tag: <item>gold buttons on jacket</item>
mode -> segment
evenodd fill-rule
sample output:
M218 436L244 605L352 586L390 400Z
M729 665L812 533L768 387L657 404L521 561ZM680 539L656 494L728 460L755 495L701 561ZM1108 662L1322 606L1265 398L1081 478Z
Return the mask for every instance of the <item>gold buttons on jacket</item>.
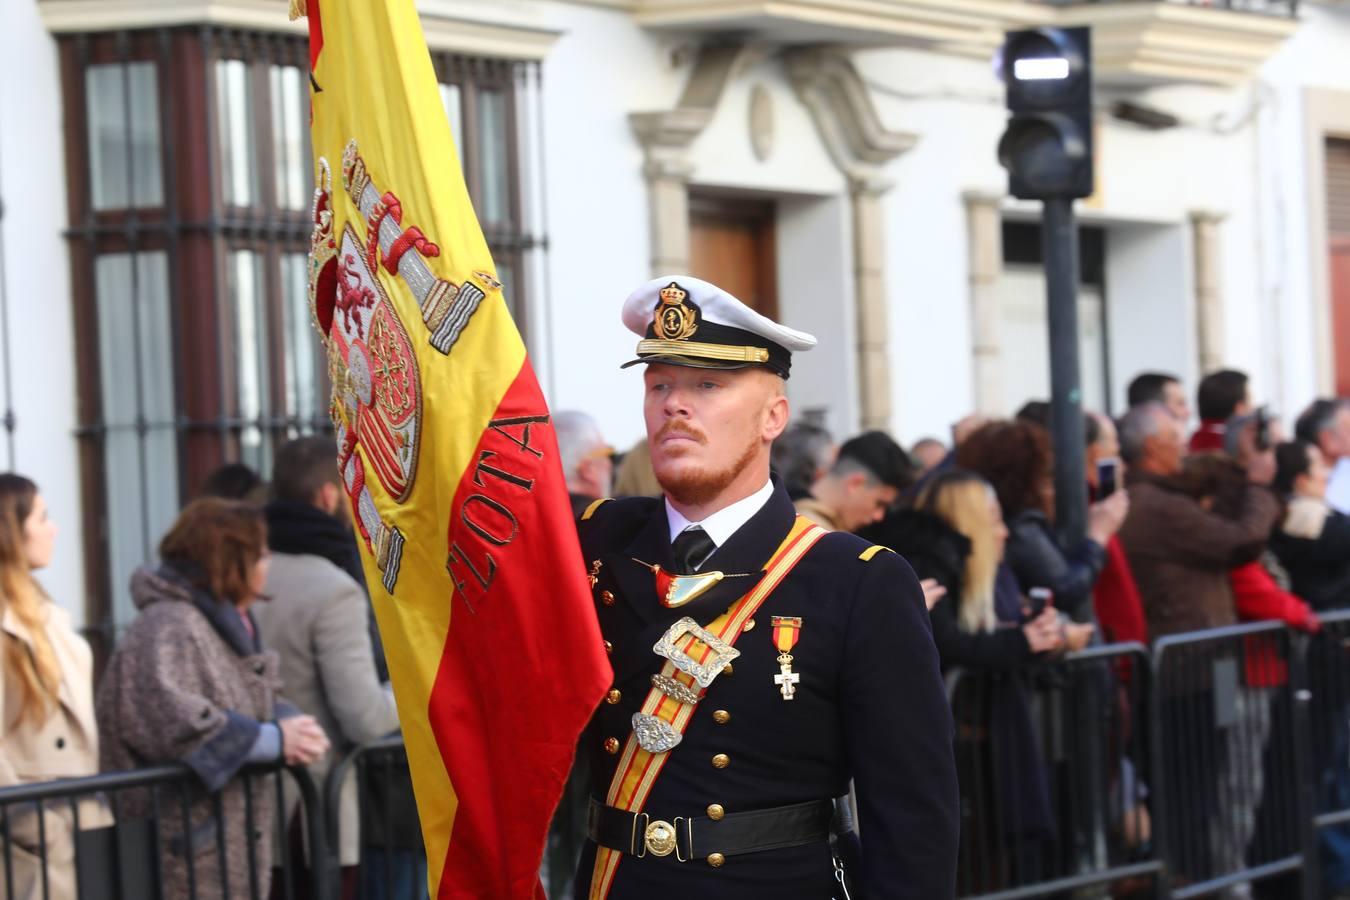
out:
M733 673L733 664L728 663L723 669L721 674L727 676L731 676Z
M606 752L612 755L618 753L620 747L620 743L618 739L614 737L608 737L605 741L603 746Z
M752 618L746 621L743 626L743 632L749 632L754 629L756 624L755 620Z
M707 861L710 866L714 868L720 868L725 862L725 856L720 853L712 853L707 857Z
M612 654L613 650L613 645L610 641L606 640L602 643L604 644L605 652L608 654Z
M606 693L606 702L611 705L619 703L622 697L621 692L617 689L612 689Z
M715 803L708 806L706 810L708 818L714 821L718 821L722 820L725 814L724 808L720 805Z
M607 590L602 592L601 599L602 604L606 606L613 606L615 602L615 595L610 591Z
M725 724L730 720L731 716L727 710L720 709L713 712L712 717L715 723L720 725Z
M719 753L712 758L712 765L718 769L725 769L729 764L730 760L728 755Z

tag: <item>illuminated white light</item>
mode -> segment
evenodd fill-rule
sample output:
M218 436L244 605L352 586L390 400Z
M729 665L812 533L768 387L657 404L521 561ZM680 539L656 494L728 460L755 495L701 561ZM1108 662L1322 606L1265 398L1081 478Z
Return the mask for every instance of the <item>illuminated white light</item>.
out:
M1014 61L1013 72L1016 80L1061 80L1069 77L1070 71L1069 61L1064 58L1036 58L1018 59Z

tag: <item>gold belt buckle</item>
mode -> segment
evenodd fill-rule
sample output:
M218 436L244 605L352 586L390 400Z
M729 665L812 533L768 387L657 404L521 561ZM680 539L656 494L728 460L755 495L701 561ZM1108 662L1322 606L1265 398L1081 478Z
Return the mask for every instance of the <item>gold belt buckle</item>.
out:
M649 822L645 830L644 839L646 850L656 857L666 857L676 850L676 833L675 826L663 820Z

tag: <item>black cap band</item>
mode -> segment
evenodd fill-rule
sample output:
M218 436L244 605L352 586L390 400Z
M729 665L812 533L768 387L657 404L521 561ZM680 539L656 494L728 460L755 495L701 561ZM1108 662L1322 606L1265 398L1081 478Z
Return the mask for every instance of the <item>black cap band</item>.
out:
M742 329L710 322L705 319L699 323L695 340L666 340L657 335L654 326L648 326L647 338L638 344L638 358L624 366L645 362L661 362L669 364L711 368L742 368L752 366L761 366L786 379L790 376L791 354L785 347L758 334Z

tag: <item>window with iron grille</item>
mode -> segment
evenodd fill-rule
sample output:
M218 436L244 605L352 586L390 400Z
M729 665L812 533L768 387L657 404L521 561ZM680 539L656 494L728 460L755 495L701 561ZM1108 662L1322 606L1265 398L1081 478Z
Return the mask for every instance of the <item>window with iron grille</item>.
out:
M307 307L306 267L312 182L307 45L298 37L201 27L177 27L71 36L61 38L78 374L79 439L91 636L105 646L134 614L125 585L134 567L153 559L159 538L212 470L226 461L243 461L267 477L275 448L292 436L329 429L327 368ZM468 185L517 322L528 338L528 271L546 243L523 224L521 109L539 76L537 64L433 54L446 112L451 121Z

